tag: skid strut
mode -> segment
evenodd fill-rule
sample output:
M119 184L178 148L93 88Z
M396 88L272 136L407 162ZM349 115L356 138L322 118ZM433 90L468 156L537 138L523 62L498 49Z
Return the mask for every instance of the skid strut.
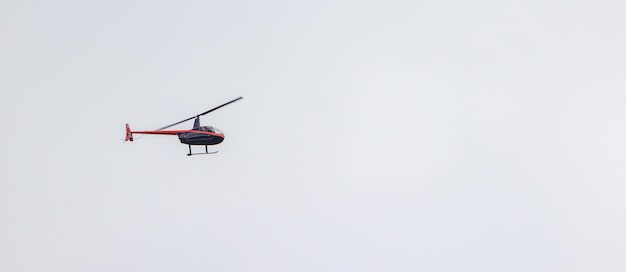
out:
M191 149L191 145L188 145L189 150L189 154L188 152L187 156L197 155L214 154L219 152L217 151L210 152L208 151L208 147L209 146L205 145L205 153L192 153Z

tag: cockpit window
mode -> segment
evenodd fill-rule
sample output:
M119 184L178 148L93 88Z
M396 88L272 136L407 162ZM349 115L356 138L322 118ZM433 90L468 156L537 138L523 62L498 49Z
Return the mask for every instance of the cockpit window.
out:
M197 130L201 131L212 132L220 134L223 134L220 130L211 126L201 126L203 127L199 127Z

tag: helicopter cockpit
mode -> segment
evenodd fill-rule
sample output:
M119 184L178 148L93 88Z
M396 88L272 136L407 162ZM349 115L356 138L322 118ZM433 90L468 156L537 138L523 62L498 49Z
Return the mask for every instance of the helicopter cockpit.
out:
M202 131L211 132L219 134L224 134L220 130L211 126L202 126L198 128L195 130Z

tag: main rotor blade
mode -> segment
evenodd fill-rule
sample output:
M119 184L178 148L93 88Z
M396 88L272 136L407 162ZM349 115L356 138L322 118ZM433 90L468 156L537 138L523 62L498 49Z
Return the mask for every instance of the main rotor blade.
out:
M170 125L157 129L157 131L166 129L173 126L180 124L193 119L197 117L195 116L193 117L191 117L187 119L180 121Z
M209 113L227 105L235 102L239 100L243 99L243 97L239 97L235 99L225 103L221 105L204 112L199 114L175 123L158 129L156 130L163 130L176 125L180 124L198 117Z
M197 116L201 116L209 113L225 106L235 102L239 100L243 99L243 97L239 97L235 99L225 103L221 105L207 111L197 115Z

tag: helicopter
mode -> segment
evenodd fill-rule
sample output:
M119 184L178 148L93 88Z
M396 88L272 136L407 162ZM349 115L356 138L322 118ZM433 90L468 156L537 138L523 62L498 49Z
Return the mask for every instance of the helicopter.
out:
M133 134L146 134L169 135L177 135L181 143L188 145L189 149L187 156L209 154L215 154L217 151L208 152L208 145L216 145L222 143L225 137L222 131L212 126L200 126L200 117L232 103L243 99L243 97L239 97L221 105L181 121L163 127L156 130L146 131L132 131L128 123L126 126L126 133L125 142L130 141L134 141ZM168 128L188 121L194 119L195 119L193 127L188 130L165 130ZM191 145L205 145L205 153L192 153Z

